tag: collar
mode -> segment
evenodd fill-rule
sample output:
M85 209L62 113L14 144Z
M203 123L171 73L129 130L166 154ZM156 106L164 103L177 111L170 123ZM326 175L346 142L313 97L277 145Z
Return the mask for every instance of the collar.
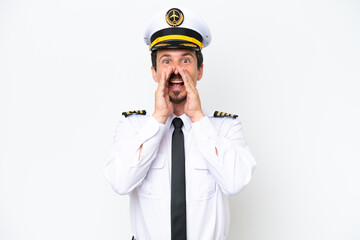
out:
M186 131L190 131L190 130L192 126L192 122L190 118L185 114L184 114L180 116L176 116L175 114L171 114L168 118L165 124L168 130L169 129L172 127L172 122L175 117L181 118L181 121L182 119L184 126L183 124L183 129L184 127Z

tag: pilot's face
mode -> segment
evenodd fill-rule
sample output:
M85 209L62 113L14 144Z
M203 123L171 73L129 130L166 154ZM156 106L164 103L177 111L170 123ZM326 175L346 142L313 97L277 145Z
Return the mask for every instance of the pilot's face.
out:
M157 83L160 78L162 72L166 72L169 67L173 69L168 81L168 87L170 99L174 104L179 104L185 102L187 96L185 86L182 77L179 72L179 68L184 69L189 75L191 79L188 80L192 81L196 86L196 82L201 79L203 72L203 65L199 68L197 68L197 59L196 54L194 50L186 49L162 49L157 51L157 71L152 66L153 78Z

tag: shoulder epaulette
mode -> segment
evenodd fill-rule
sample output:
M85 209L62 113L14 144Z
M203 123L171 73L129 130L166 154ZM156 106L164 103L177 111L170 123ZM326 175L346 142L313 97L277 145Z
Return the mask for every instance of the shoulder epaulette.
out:
M227 117L236 118L239 116L237 115L231 114L223 112L215 111L213 115L215 117Z
M124 115L126 117L127 117L133 114L140 115L146 115L146 111L144 110L138 110L134 111L130 111L124 112L121 114Z

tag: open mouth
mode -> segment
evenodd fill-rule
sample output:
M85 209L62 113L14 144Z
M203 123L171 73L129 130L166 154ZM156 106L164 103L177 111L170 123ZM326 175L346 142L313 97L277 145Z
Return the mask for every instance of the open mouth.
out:
M172 73L170 77L169 84L171 86L176 86L174 87L178 86L179 87L184 85L184 83L182 79L181 75Z

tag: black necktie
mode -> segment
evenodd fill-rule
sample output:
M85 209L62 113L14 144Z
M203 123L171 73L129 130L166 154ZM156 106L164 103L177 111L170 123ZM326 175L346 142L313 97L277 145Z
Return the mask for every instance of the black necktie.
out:
M186 207L185 166L184 136L182 131L183 121L179 118L174 118L172 123L175 128L172 137L172 166L171 189L171 240L186 240Z

